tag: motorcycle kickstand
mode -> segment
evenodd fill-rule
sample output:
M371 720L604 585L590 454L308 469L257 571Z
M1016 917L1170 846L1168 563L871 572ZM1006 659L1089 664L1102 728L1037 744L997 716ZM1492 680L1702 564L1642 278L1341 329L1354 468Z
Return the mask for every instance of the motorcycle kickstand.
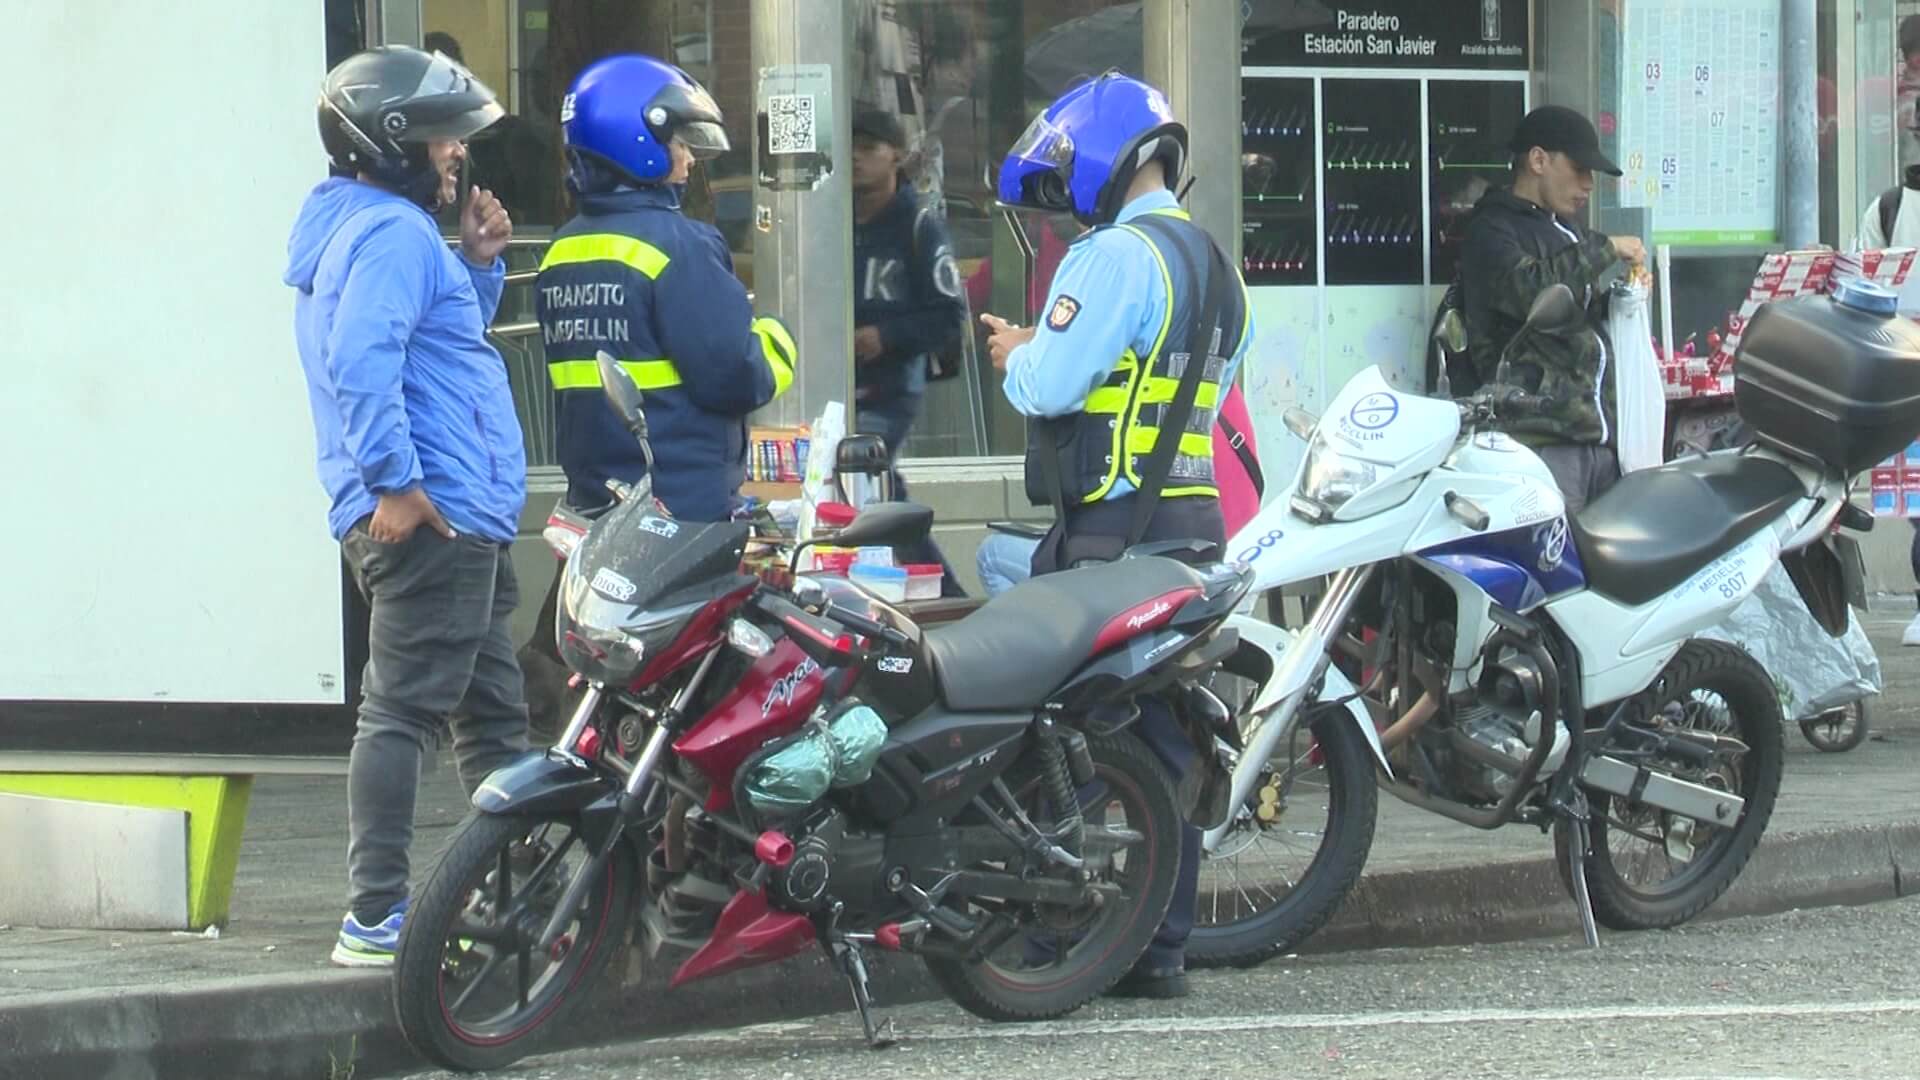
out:
M1584 793L1575 788L1571 798L1555 809L1567 817L1572 841L1568 845L1568 872L1586 943L1589 948L1598 948L1600 943L1589 893L1585 865L1590 842L1589 804Z
M854 1000L860 1015L869 1049L879 1050L893 1046L899 1041L894 1022L891 1016L876 1026L872 1013L868 973L860 943L843 937L832 943L830 949L851 987Z

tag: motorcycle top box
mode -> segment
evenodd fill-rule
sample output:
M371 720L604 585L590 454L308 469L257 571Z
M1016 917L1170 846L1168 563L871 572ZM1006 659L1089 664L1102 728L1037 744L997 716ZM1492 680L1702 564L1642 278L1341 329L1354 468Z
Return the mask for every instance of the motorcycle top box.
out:
M1920 325L1896 316L1893 292L1868 282L1841 282L1833 296L1810 296L1763 305L1745 330L1735 364L1736 405L1763 441L1796 455L1814 459L1850 475L1867 470L1909 444L1920 429Z

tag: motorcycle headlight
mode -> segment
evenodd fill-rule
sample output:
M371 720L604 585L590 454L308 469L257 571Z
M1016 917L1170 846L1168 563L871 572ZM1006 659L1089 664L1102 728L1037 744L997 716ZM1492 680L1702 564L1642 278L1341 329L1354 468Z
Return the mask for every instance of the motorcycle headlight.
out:
M1324 438L1315 438L1307 454L1301 492L1304 496L1330 511L1338 508L1374 485L1380 475L1380 467L1372 463L1345 455Z

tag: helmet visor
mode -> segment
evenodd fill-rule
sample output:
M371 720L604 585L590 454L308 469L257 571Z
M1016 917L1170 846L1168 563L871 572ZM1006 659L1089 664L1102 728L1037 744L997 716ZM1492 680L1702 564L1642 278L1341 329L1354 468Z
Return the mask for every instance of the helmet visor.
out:
M462 65L440 52L435 52L415 88L406 97L404 107L409 123L396 137L406 141L470 138L506 115L494 93Z
M725 131L719 124L708 122L681 123L673 130L673 138L683 143L696 160L711 160L732 149Z
M1009 151L1009 158L1022 159L1051 167L1060 174L1062 181L1070 180L1074 151L1073 140L1069 134L1042 115L1035 118Z

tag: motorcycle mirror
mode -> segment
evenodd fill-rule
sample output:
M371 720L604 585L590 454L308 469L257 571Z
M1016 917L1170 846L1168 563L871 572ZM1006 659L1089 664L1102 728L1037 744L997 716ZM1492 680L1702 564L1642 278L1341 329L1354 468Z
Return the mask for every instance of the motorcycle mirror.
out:
M1563 283L1556 283L1541 291L1531 305L1523 329L1550 334L1564 333L1578 327L1584 316L1584 312L1568 286Z
M1290 432L1304 441L1310 440L1318 422L1314 415L1297 407L1289 407L1283 415L1283 422Z
M604 392L610 405L628 429L636 438L645 439L647 430L641 391L631 376L612 355L603 350L596 350L596 360Z
M1433 340L1452 353L1464 353L1467 349L1467 339L1463 318L1458 310L1450 308L1443 313L1434 329Z

